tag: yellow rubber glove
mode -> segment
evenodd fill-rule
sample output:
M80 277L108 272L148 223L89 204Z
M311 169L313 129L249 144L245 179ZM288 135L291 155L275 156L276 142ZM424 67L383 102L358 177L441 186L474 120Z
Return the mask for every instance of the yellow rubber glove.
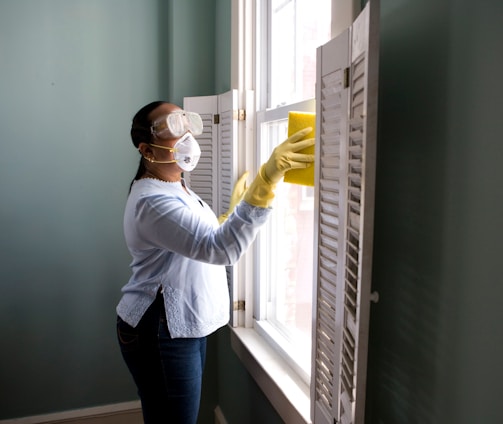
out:
M314 159L314 154L309 154L297 153L301 150L314 145L315 139L302 139L313 130L309 127L295 133L282 143L275 148L267 162L262 165L256 177L244 196L244 200L249 204L265 208L269 207L274 197L274 189L276 185L283 177L286 171L293 169L297 169L306 168L313 165Z
M246 180L249 174L249 171L245 171L235 184L230 198L229 205L229 209L218 218L218 221L220 225L227 220L229 216L233 211L236 206L243 198L248 188L247 188L246 184Z

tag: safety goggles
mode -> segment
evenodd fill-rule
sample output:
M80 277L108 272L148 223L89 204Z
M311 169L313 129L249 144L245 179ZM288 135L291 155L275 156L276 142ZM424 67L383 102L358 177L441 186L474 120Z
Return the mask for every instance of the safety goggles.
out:
M199 114L182 110L178 110L163 116L154 121L151 127L151 131L153 135L162 139L181 137L181 136L190 131L195 136L202 134L203 130L203 123Z

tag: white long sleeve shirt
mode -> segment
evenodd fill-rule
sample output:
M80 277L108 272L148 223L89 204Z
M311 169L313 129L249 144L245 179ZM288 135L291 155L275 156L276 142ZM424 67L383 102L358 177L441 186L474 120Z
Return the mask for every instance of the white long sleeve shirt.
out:
M220 226L214 213L205 202L190 189L184 190L185 182L173 183L145 178L134 182L126 204L124 219L124 231L126 243L133 258L131 264L132 276L122 290L123 295L117 307L117 314L132 327L136 326L161 289L163 294L168 327L172 338L207 336L227 323L229 319L229 297L225 266L234 264L253 241L259 228L267 219L271 209L256 207L242 201L224 224Z

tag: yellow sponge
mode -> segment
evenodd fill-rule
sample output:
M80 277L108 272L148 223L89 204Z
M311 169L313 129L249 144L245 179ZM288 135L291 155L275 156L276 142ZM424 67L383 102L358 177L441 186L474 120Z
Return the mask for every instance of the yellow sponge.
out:
M307 127L312 127L314 130L305 136L305 139L314 138L315 136L315 113L305 112L289 112L288 121L288 137L301 130ZM290 183L309 186L314 186L314 165L304 169L293 169L286 172L284 177L284 181ZM314 145L299 151L302 153L314 154L315 150L315 146Z

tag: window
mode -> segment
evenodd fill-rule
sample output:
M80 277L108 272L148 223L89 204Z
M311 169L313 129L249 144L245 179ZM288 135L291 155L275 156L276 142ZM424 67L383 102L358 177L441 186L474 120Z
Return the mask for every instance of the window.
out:
M311 328L312 324L314 197L314 187L284 183L277 186L274 213L265 228L260 231L257 244L257 272L255 276L255 298L254 311L256 328L276 348L308 384L310 376ZM331 0L317 0L315 8L311 0L270 0L262 2L261 18L269 24L258 27L267 34L257 34L262 42L258 47L260 56L269 58L266 64L262 64L261 84L257 96L260 105L257 114L258 163L265 162L276 145L287 138L288 111L315 111L316 49L330 39L331 20L330 16Z
M284 139L287 114L289 110L315 110L305 99L312 88L316 98L317 124L315 205L308 190L286 184L279 187L275 207L275 216L260 236L258 247L254 311L256 332L269 341L304 381L311 370L307 400L310 405L310 420L297 414L293 420L288 414L292 411L274 399L279 395L270 389L270 383L276 383L281 391L288 390L295 377L283 384L284 369L267 371L269 379L257 371L270 362L270 355L257 367L244 354L240 355L266 394L287 422L299 422L359 424L364 422L367 343L370 302L378 298L370 290L376 128L377 124L377 80L379 0L371 0L357 18L357 2L334 2L338 14L331 27L340 35L317 49L316 71L309 80L309 63L301 43L310 44L309 37L302 33L302 23L310 23L311 11L297 8L302 2L259 2L270 7L257 14L259 22L268 21L266 36L262 34L260 47L266 46L269 60L260 64L257 81L257 121L258 163L264 162L275 143ZM304 274L304 262L312 257L314 294L311 299L312 315L302 313L304 304L297 277ZM313 243L292 247L298 240L298 230L312 207L313 213L307 220L315 222ZM313 334L302 323L302 316L314 321ZM291 394L286 403L294 404L302 397ZM316 13L332 15L316 2ZM296 409L300 415L306 414L302 406ZM310 346L313 357L306 363ZM341 19L340 14L347 14L350 20ZM264 57L259 48L256 58ZM251 343L246 346L250 352L254 347ZM236 353L241 347L234 341ZM324 27L318 22L316 32ZM302 392L302 384L297 381L297 386ZM254 336L242 334L242 339Z
M270 60L268 65L269 75L268 82L269 92L268 107L272 108L314 98L314 93L316 73L316 48L330 40L331 22L331 0L318 0L315 8L311 0L269 0L267 6L269 36L266 39L266 46Z
M379 0L371 0L354 21L343 25L338 36L317 49L316 70L311 81L308 77L311 59L306 59L301 43L314 43L309 37L296 34L309 19L301 1L233 1L233 22L239 22L239 36L234 37L234 80L232 84L236 91L213 97L187 98L186 108L208 114L205 124L207 165L191 181L206 190L217 211L225 210L232 181L237 180L237 170L251 169L266 160L275 144L286 138L288 111L317 111L315 189L283 183L278 186L273 215L268 226L261 231L255 251L248 252L235 269L229 270L233 311L231 342L234 350L285 422L324 424L360 424L364 423L367 342L370 301L378 299L370 290L372 251L373 207L377 120L377 83ZM282 73L275 73L272 59L259 62L265 56L283 55L277 66L285 63ZM270 36L275 19L284 39ZM254 45L255 33L264 41L253 55ZM306 93L315 87L315 99L305 100ZM237 121L241 107L246 109L246 120ZM303 12L306 17L301 26L299 17ZM288 50L290 42L296 47ZM255 19L259 25L250 24Z

